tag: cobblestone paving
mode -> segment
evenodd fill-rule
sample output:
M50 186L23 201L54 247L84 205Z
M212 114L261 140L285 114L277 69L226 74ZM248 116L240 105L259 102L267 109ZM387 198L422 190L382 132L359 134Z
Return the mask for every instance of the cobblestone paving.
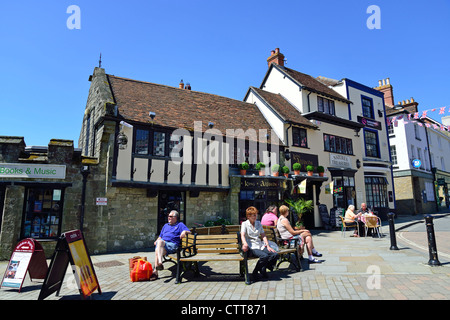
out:
M322 263L309 265L303 261L304 270L300 272L289 270L286 263L281 266L280 270L269 273L269 279L246 285L238 273L238 262L226 263L212 262L202 263L200 267L201 276L195 278L191 272L186 273L181 284L175 284L172 267L159 272L160 279L150 282L131 282L129 278L128 258L138 255L147 256L148 260L153 263L155 253L150 249L143 252L91 255L103 294L94 293L90 299L97 300L177 300L181 298L188 300L271 300L277 299L332 300L386 300L450 300L450 259L444 255L439 257L442 266L434 267L428 265L428 254L398 240L399 250L389 250L390 244L389 229L385 226L383 230L384 235L381 239L367 238L350 238L350 231L343 238L340 231L316 231L313 239L316 247L323 254ZM42 282L31 282L27 275L21 293L14 289L4 288L0 289L0 300L37 300ZM80 296L69 266L59 297L52 293L46 300L79 300ZM0 266L1 273L6 268L7 261L1 261ZM249 263L249 271L253 270L255 259Z

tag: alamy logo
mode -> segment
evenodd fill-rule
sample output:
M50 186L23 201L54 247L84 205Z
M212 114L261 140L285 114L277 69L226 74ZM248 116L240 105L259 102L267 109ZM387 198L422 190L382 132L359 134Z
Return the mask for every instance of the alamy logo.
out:
M366 24L368 29L372 30L375 29L381 29L381 11L379 6L375 5L371 5L367 8L366 12L367 14L371 14L368 18Z
M68 18L66 22L67 28L71 30L76 29L81 29L81 11L79 6L75 5L71 5L67 8L66 12L67 14L71 14Z
M369 290L377 290L381 289L381 271L379 266L375 265L371 265L367 268L366 273L370 275L366 281L366 285Z

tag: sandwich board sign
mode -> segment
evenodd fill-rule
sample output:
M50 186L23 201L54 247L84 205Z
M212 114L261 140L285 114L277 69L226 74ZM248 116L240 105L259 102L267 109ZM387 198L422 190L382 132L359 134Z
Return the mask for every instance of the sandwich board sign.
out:
M55 292L58 296L60 291L68 265L71 264L72 270L80 293L85 300L88 297L97 290L101 295L101 291L96 274L85 243L81 230L73 230L62 234L58 240L45 280L38 298L38 300L42 300Z
M19 242L16 246L12 254L6 270L3 277L0 287L18 288L19 293L21 289L27 272L27 270L31 279L45 279L48 268L43 248L37 240L31 238L27 238Z

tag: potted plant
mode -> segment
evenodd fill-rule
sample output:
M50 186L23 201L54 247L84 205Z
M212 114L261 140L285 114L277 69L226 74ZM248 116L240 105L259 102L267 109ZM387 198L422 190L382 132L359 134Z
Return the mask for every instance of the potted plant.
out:
M314 167L315 166L309 165L305 167L307 168L306 169L308 176L312 176L313 175Z
M278 164L274 164L271 169L272 173L272 176L279 176L280 165Z
M264 170L265 166L265 164L261 162L258 162L255 167L257 171L258 170L259 171L259 175L262 176L266 175L265 174Z
M245 175L247 170L248 170L249 166L249 164L248 163L244 161L243 163L239 164L240 173L241 175Z
M323 177L324 176L324 172L325 170L323 166L319 166L317 167L317 171L319 175L319 176Z
M311 200L306 200L302 198L297 199L299 200L285 199L286 203L294 210L297 215L298 219L295 226L296 229L301 229L304 227L302 218L304 213L310 212L314 207L313 205L313 201Z
M301 164L297 162L298 163L294 163L293 166L294 174L296 175L300 175Z
M287 179L289 177L289 173L290 171L289 167L285 166L283 166L282 169L284 175Z

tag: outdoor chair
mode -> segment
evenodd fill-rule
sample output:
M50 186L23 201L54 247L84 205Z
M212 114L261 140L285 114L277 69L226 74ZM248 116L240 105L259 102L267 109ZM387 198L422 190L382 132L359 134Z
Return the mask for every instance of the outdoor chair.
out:
M381 238L382 233L381 232L381 220L379 217L375 216L366 216L365 219L365 235L367 238L367 233L368 229L374 229L375 232L375 229L377 233L379 238Z
M357 223L356 226L351 225L347 225L348 221L346 224L344 217L340 215L339 214L339 218L341 219L342 225L342 229L341 227L342 232L341 234L344 238L345 236L345 232L347 228L351 228L356 227L356 229L359 237L359 229Z

